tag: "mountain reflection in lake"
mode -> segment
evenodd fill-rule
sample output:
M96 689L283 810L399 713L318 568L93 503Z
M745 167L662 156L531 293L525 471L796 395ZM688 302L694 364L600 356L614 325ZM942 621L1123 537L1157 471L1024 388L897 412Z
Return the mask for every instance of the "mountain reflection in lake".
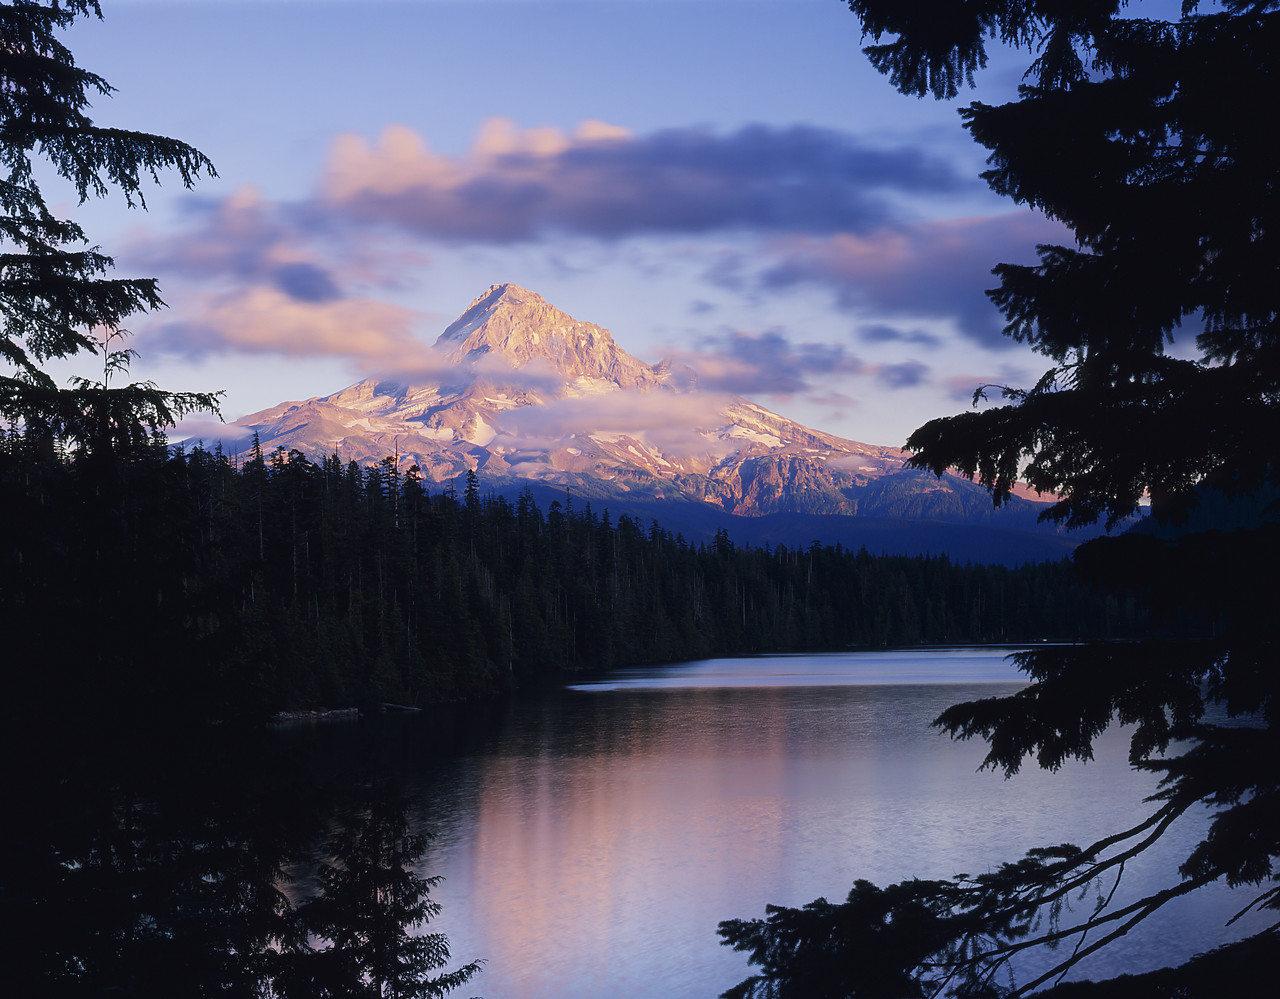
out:
M454 970L479 957L487 964L457 995L507 999L715 996L748 973L744 957L718 945L719 920L763 915L766 903L800 905L819 896L841 899L856 878L884 882L982 872L1039 844L1090 840L1141 815L1154 780L1127 770L1124 733L1108 733L1094 763L1049 775L1032 769L1011 780L977 770L983 746L951 742L928 725L951 702L1013 691L1020 682L995 648L724 660L614 673L508 703L254 733L211 731L158 755L146 733L107 744L15 749L8 778L3 904L22 994L95 995L114 987L133 995L315 993L324 976L358 974L315 931L342 936L331 915L346 905L353 925L369 914L360 882L331 905L307 908L322 886L343 895L342 885L317 873L343 855L370 873L405 865L416 878L444 876L429 894L444 910L422 931L447 934ZM1184 900L1181 908L1104 951L1083 973L1094 978L1171 963L1214 944L1234 901L1224 892ZM1125 874L1139 886L1198 836L1193 823L1158 857L1143 857ZM398 903L407 929L415 888ZM423 853L413 836L432 833Z

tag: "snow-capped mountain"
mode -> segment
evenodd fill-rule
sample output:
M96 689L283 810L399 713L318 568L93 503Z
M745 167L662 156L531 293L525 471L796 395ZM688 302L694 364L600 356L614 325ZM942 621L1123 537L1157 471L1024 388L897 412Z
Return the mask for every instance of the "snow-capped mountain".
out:
M474 469L487 488L508 489L528 485L544 496L548 488L618 509L681 509L750 518L787 515L825 515L975 522L991 520L993 513L986 492L959 477L936 477L906 469L901 449L855 442L803 426L741 397L700 390L696 371L664 362L647 365L620 348L607 329L574 319L525 288L503 283L486 289L439 337L412 375L401 380L367 379L331 395L283 404L236 420L236 426L257 433L264 453L282 447L318 461L336 453L344 462L376 463L392 455L403 471L416 464L424 478L441 484ZM1015 502L1015 509L1000 512L1002 526L1030 526L1034 505Z
M689 498L744 515L783 511L856 514L858 489L872 480L901 471L905 453L895 448L862 444L808 428L739 397L699 392L695 372L663 363L648 365L625 352L606 329L574 319L524 288L505 283L488 288L437 340L425 367L431 377L395 382L370 378L328 396L284 404L242 418L235 425L257 431L265 452L283 446L317 459L336 453L345 461L376 462L394 455L403 469L416 463L425 477L440 482L474 469L487 481L512 478L568 487L585 495L636 494L633 498Z

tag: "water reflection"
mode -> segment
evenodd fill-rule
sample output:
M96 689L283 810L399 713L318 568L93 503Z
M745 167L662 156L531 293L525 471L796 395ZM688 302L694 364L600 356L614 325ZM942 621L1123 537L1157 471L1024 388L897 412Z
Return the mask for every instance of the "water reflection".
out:
M746 975L745 958L719 946L714 929L721 918L762 915L766 902L799 906L817 897L842 898L857 877L882 883L983 872L1044 842L1085 842L1145 814L1154 778L1128 771L1125 734L1104 736L1094 763L1047 774L1032 770L1012 780L977 770L984 747L953 743L929 727L930 719L954 701L1011 693L1017 686L993 681L1001 655L988 653L986 664L971 662L983 682L943 685L780 684L758 682L776 674L831 675L839 664L740 660L644 673L644 683L579 684L525 707L448 768L425 780L436 807L453 818L429 851L432 869L444 875L442 929L460 950L489 958L481 983L488 999L714 996ZM1205 948L1233 911L1229 897L1200 899L1100 956L1084 973L1101 976L1174 962ZM1138 884L1185 851L1202 827L1188 827L1161 851L1141 858L1128 874ZM747 672L708 683L728 663L739 663ZM866 664L853 662L849 670L866 676Z
M717 995L747 973L744 957L720 946L715 928L722 919L762 915L766 903L799 906L819 896L841 899L856 878L886 882L981 872L1044 842L1086 842L1144 814L1154 778L1128 771L1124 733L1104 736L1095 763L1047 774L1031 769L1013 780L977 771L982 746L952 743L928 725L951 702L1013 691L1001 652L963 650L928 658L911 652L895 673L893 654L721 661L611 678L516 703L446 708L425 716L252 733L217 730L163 743L151 732L9 743L1 904L13 956L5 983L14 995L354 995L393 974L440 975L440 932L460 959L486 958L484 969L461 994L500 999L635 999ZM1138 929L1084 973L1101 977L1177 961L1211 945L1234 905L1226 892L1191 899L1156 925ZM1138 887L1186 852L1203 827L1191 822L1161 850L1139 857L1128 873ZM415 928L425 887L443 908L425 930ZM373 945L375 917L393 915L383 946ZM399 953L399 966L374 968L377 953ZM872 683L874 677L940 679L948 682Z

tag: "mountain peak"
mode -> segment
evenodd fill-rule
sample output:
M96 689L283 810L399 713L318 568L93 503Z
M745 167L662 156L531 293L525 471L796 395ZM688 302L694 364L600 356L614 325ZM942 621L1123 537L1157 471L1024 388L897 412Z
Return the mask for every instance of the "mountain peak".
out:
M499 283L492 285L473 302L473 306L482 302L494 300L519 306L528 304L547 306L546 300L538 293L513 283Z
M487 356L498 356L516 368L541 360L566 377L610 382L621 388L647 387L660 381L653 368L628 354L614 341L609 331L591 323L579 321L549 304L543 297L514 283L492 284L438 337L435 348L444 350L450 361L457 364L473 363Z
M457 321L446 330L442 337L449 337L450 331L462 324L466 325L468 320L500 308L543 307L551 307L541 295L512 283L492 284L487 290L473 300Z

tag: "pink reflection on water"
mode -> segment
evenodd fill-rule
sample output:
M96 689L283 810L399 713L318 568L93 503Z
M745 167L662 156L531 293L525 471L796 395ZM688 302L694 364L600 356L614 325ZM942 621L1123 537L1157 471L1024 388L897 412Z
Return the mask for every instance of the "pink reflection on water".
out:
M716 995L748 974L744 958L719 946L715 926L724 918L763 915L766 903L800 905L820 896L840 899L858 877L881 883L985 871L1043 843L1087 842L1145 814L1155 779L1128 771L1124 732L1105 735L1094 763L1047 774L1033 768L1012 780L978 770L983 746L952 742L928 726L935 714L953 702L1014 691L1015 684L990 682L1003 665L1003 651L937 667L970 680L961 684L789 683L775 678L838 676L839 665L806 657L700 663L686 673L646 671L571 692L517 717L491 750L470 761L455 789L458 821L431 872L446 874L444 929L459 956L483 956L490 962L476 988L490 999L555 999ZM1201 929L1221 925L1229 900L1215 909L1193 909L1175 929L1136 935L1108 956L1122 964L1102 974L1155 966L1210 945ZM844 674L881 675L894 653L852 664ZM1183 851L1196 836L1193 828L1182 836ZM1176 866L1176 848L1163 861Z

